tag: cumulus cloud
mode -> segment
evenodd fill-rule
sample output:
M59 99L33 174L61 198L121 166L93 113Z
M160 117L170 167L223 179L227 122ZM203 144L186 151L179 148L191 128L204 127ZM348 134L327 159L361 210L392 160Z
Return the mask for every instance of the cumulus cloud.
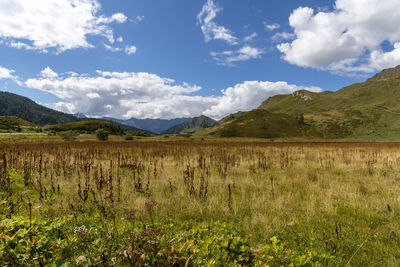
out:
M230 30L226 28L215 23L214 20L219 12L223 10L215 4L212 0L207 0L201 11L197 17L198 23L201 25L201 29L205 38L205 41L208 42L212 40L223 40L230 44L238 44L237 39Z
M289 19L289 24L294 29L295 39L291 42L281 43L277 47L283 54L283 59L292 64L341 73L373 72L385 68L400 64L400 29L397 24L400 18L399 0L336 0L333 11L321 11L316 13L311 7L300 7L293 11ZM385 51L382 45L385 41L393 47L390 51Z
M5 79L9 79L14 81L18 84L21 84L19 80L18 76L14 75L15 71L11 69L8 69L4 67L0 66L0 80Z
M4 40L4 44L15 48L37 50L45 52L51 48L55 49L59 52L79 48L92 48L93 46L87 39L88 36L100 36L106 38L110 43L114 43L113 30L109 25L111 22L123 23L128 19L123 13L116 13L110 17L96 16L101 7L97 0L37 0L33 1L17 0L10 1L6 0L0 0L0 39Z
M260 81L246 81L221 91L222 96L217 98L218 100L218 104L210 107L202 114L216 118L220 118L238 111L247 111L255 108L261 105L261 103L269 97L279 94L288 94L302 89L315 92L320 92L322 88L292 85L282 81L278 82Z
M244 46L238 50L234 51L230 50L221 52L211 52L210 54L217 63L217 64L227 66L234 66L234 63L240 61L247 61L247 60L260 58L263 53L265 53L266 52L262 49L257 48L246 45L247 46Z
M47 77L43 76L39 78L30 79L25 82L26 87L35 88L53 94L65 100L54 105L58 109L65 112L74 113L81 112L87 115L96 117L137 118L162 118L167 119L181 117L191 117L198 116L203 114L218 119L235 112L251 110L259 106L262 101L273 95L290 93L302 89L313 91L322 91L316 87L305 87L288 84L284 82L247 81L221 91L220 96L201 96L201 87L183 82L179 84L172 79L160 77L154 74L148 73L116 72L107 72L98 70L95 76L81 75L75 73L55 76L54 74ZM46 68L45 73L52 73L51 69Z
M70 74L63 77L52 75L52 77L44 77L29 79L25 82L26 87L34 88L51 93L67 101L59 103L55 106L64 111L72 113L81 112L88 115L95 116L110 116L119 117L136 116L144 118L147 117L175 117L180 115L180 110L186 109L175 101L175 106L171 106L168 101L173 100L177 101L181 100L188 103L186 108L188 113L193 106L193 112L198 111L186 98L186 95L200 90L200 87L186 83L176 84L174 80L160 77L154 74L148 73L114 72L97 71L96 76ZM42 72L50 73L47 69Z

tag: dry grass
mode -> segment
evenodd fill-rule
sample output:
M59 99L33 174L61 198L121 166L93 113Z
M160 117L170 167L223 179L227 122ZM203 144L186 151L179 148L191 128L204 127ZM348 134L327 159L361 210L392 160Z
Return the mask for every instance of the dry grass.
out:
M254 142L211 142L171 141L151 139L145 142L100 142L0 144L0 156L4 155L7 169L13 169L10 186L15 213L23 213L26 209L20 200L29 199L34 202L34 214L58 215L63 214L101 214L122 220L130 213L134 213L137 219L162 221L224 221L235 225L250 235L254 245L265 242L272 236L278 236L290 247L299 251L311 249L335 256L336 264L343 265L351 259L352 265L400 264L400 196L400 144L392 143L276 143Z

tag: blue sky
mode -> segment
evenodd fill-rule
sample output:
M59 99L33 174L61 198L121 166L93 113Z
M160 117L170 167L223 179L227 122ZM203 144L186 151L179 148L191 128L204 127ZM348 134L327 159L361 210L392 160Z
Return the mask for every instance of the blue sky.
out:
M92 117L111 116L121 118L168 118L204 115L220 118L233 112L255 108L265 99L275 94L288 93L301 89L317 91L326 90L334 91L352 83L364 81L366 77L382 69L400 64L400 31L397 26L400 16L398 0L388 0L383 3L377 0L338 0L334 1L296 0L281 1L277 0L198 0L194 1L180 0L39 0L35 1L23 0L10 1L0 0L0 89L27 96L39 103L67 112L82 112Z

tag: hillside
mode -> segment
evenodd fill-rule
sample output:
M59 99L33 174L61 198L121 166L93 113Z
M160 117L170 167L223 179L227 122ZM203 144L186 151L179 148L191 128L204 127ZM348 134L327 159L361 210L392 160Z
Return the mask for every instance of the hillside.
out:
M72 130L77 131L83 133L94 133L97 129L102 128L108 130L112 134L121 134L125 131L129 131L135 133L139 135L149 135L149 133L140 129L115 123L110 121L92 120L87 120L85 121L73 122L69 123L50 125L44 127L44 131L51 131L56 132Z
M189 133L193 133L202 129L212 127L218 124L218 122L208 117L204 116L199 116L201 117L196 117L177 125L166 130L161 133L166 134L170 134Z
M159 134L168 129L172 127L187 121L191 119L189 118L181 118L166 120L168 119L139 119L133 118L126 120L117 119L113 118L106 118L107 120L111 120L118 123L134 127L148 131L154 133Z
M28 98L14 94L6 92L0 92L0 116L16 116L22 119L33 123L41 126L45 125L63 123L78 121L79 119L74 117L73 115L67 114L47 108L36 103Z
M363 83L354 84L334 92L315 93L304 91L298 91L289 95L282 95L274 96L266 100L259 108L274 113L281 113L293 116L304 116L305 123L313 126L320 137L327 138L345 138L368 139L391 139L400 137L400 71L395 75L393 69L389 70L385 70Z
M312 128L308 125L304 124L300 117L296 118L296 117L284 114L272 113L265 110L258 109L243 113L239 116L230 119L226 119L219 125L206 130L211 135L219 137L243 137L266 138L291 137L298 137L310 135L315 135Z
M0 131L13 132L20 132L26 130L30 130L37 129L37 126L32 123L15 116L0 116Z

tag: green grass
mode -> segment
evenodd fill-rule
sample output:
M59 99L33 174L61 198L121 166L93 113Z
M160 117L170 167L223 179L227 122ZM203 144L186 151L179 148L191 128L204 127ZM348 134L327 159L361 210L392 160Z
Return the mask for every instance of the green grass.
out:
M180 265L235 265L239 263L253 265L269 264L273 266L293 264L315 266L318 262L324 265L343 266L349 263L353 266L398 265L400 261L399 191L398 182L400 148L399 144L373 143L367 144L337 143L279 143L212 141L195 142L182 137L173 141L152 138L140 141L10 144L0 144L0 210L2 234L0 239L2 263L10 259L18 245L18 261L25 259L39 264L39 259L49 262L75 262L81 255L90 264L101 264L102 259L108 263L129 264L134 260L138 263L152 265L176 262ZM83 224L86 229L96 228L98 235L81 236L74 231ZM38 229L33 237L26 233L30 213L35 221L33 229ZM45 230L55 223L61 230ZM6 164L2 160L6 154Z

